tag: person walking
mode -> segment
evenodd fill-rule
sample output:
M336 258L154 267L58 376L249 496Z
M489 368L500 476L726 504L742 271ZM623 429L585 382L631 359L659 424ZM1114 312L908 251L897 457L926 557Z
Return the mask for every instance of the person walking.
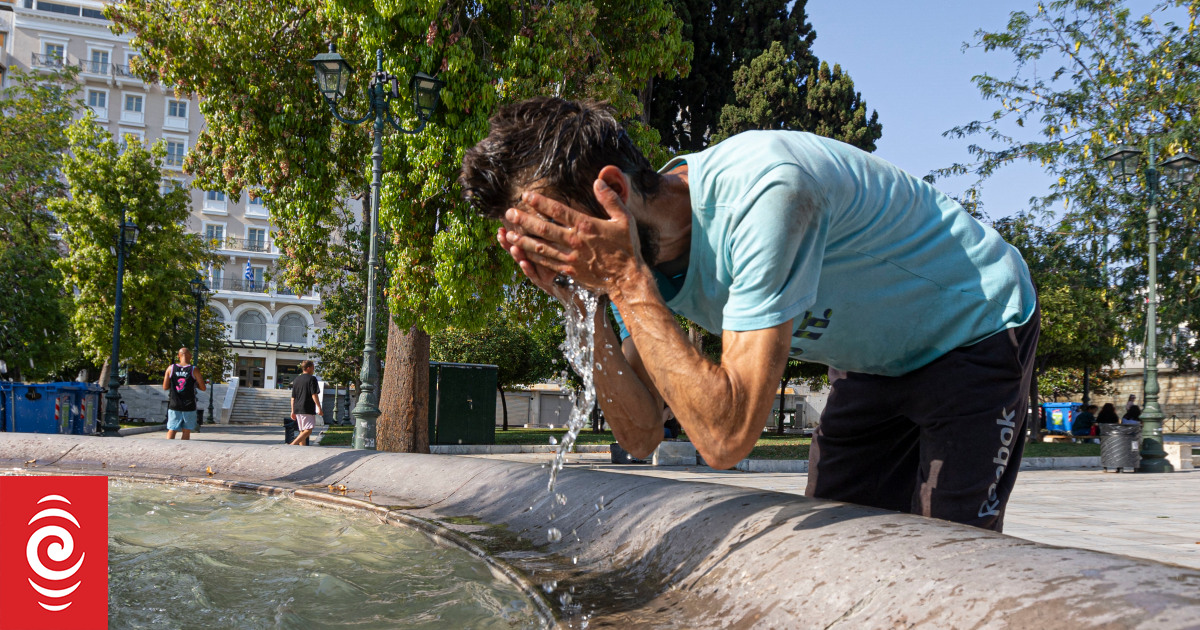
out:
M163 389L168 391L168 408L167 439L174 439L177 432L182 432L181 440L189 440L191 432L198 430L196 408L196 391L206 391L206 383L202 375L190 362L192 358L190 349L183 347L178 350L178 362L168 367L164 375Z
M313 360L305 360L302 364L302 374L296 377L292 382L291 418L297 422L299 434L290 444L307 446L309 442L309 437L314 429L318 417L322 412L320 401L320 388L317 380L314 375L315 367Z

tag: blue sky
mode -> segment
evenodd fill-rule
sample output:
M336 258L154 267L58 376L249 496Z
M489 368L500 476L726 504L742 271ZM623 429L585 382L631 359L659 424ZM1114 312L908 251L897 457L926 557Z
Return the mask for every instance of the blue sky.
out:
M944 138L941 134L951 127L987 117L999 104L983 100L970 78L985 71L1008 76L1013 67L1006 53L961 49L978 29L1002 30L1012 10L1036 10L1036 0L852 0L808 0L807 14L817 33L815 52L821 59L840 64L850 75L870 108L878 111L884 130L876 154L921 177L934 169L969 160L967 147L973 141ZM1043 195L1051 179L1034 166L1022 165L1009 166L984 184L982 191L985 212L994 220L1027 208L1029 197ZM975 180L971 176L938 181L938 188L957 196Z

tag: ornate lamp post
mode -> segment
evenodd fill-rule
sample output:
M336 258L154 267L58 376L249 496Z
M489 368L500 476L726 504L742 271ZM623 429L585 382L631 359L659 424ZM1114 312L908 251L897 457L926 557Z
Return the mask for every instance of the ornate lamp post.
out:
M133 246L136 242L139 230L136 224L126 221L126 210L123 206L117 238L117 271L115 295L115 307L112 348L109 362L110 374L107 391L105 397L107 402L103 421L102 436L111 437L120 437L119 412L119 391L120 383L118 375L120 327L122 310L124 264L126 245Z
M189 281L191 292L196 301L196 313L193 350L193 363L197 362L199 358L199 344L201 313L204 299L209 290L207 286L198 275ZM211 425L214 422L212 418L212 402L213 390L210 382L209 391L209 399L208 420Z
M355 126L373 119L373 161L370 210L370 228L365 335L361 376L362 384L356 406L352 413L355 423L353 446L357 449L376 449L376 422L380 412L375 400L379 376L376 357L375 330L376 278L379 207L383 152L382 137L386 123L400 133L415 134L422 130L437 107L444 83L420 71L409 82L413 92L413 110L419 122L415 129L407 130L400 126L392 116L391 103L400 99L398 77L384 72L382 66L383 50L376 50L376 67L368 88L370 111L361 118L349 119L338 113L338 103L345 96L352 68L330 43L329 53L323 53L310 60L315 69L319 89L335 118L348 125Z
M1193 182L1200 160L1186 153L1179 154L1157 165L1154 141L1149 141L1149 158L1144 171L1148 196L1148 273L1145 353L1144 358L1144 392L1143 396L1141 461L1138 470L1151 473L1168 472L1172 470L1163 447L1162 413L1158 400L1159 388L1157 376L1157 273L1158 216L1156 200L1159 184L1159 167L1167 173L1168 183L1176 185ZM1114 176L1125 182L1135 176L1139 168L1142 151L1128 146L1120 146L1102 159L1109 162Z

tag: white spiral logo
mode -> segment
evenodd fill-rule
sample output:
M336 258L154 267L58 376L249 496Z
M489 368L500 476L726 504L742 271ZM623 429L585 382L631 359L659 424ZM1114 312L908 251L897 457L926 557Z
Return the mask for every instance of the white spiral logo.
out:
M74 548L74 542L70 532L59 525L43 525L31 535L26 547L26 555L29 566L37 576L44 580L52 582L62 582L68 580L77 573L83 563L85 554L81 554L79 559L71 568L64 570L54 570L46 567L39 555L39 549L42 541L48 538L57 539L46 547L46 556L55 563L65 563L71 558ZM70 595L82 584L81 580L66 588L56 589L47 588L27 578L31 586L40 594L52 600L60 600ZM32 517L28 524L47 518L57 518L71 522L78 529L80 525L74 516L68 511L56 507L42 510ZM38 604L48 611L61 611L70 606L72 602L68 601L62 604L48 604L39 599ZM65 503L70 506L70 501L59 495L48 495L38 500L38 504L50 501Z

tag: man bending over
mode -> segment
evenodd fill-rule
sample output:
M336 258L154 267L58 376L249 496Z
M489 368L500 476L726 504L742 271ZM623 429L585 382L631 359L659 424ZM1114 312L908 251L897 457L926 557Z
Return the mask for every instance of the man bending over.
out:
M596 326L596 348L620 345L620 353L597 352L596 386L604 413L621 445L636 457L647 457L663 438L660 410L668 404L708 464L729 469L750 452L762 433L787 357L830 365L831 390L811 450L807 495L946 519L999 531L1021 458L1030 379L1039 328L1036 295L1026 266L1016 250L931 185L868 153L839 142L799 131L746 132L654 170L605 105L541 97L506 107L492 119L490 135L466 153L460 181L467 197L486 216L502 220L498 239L534 284L564 301L573 298L555 279L561 274L610 299L621 330L619 342L601 309ZM722 362L714 364L692 346L672 316L675 312L722 336Z

